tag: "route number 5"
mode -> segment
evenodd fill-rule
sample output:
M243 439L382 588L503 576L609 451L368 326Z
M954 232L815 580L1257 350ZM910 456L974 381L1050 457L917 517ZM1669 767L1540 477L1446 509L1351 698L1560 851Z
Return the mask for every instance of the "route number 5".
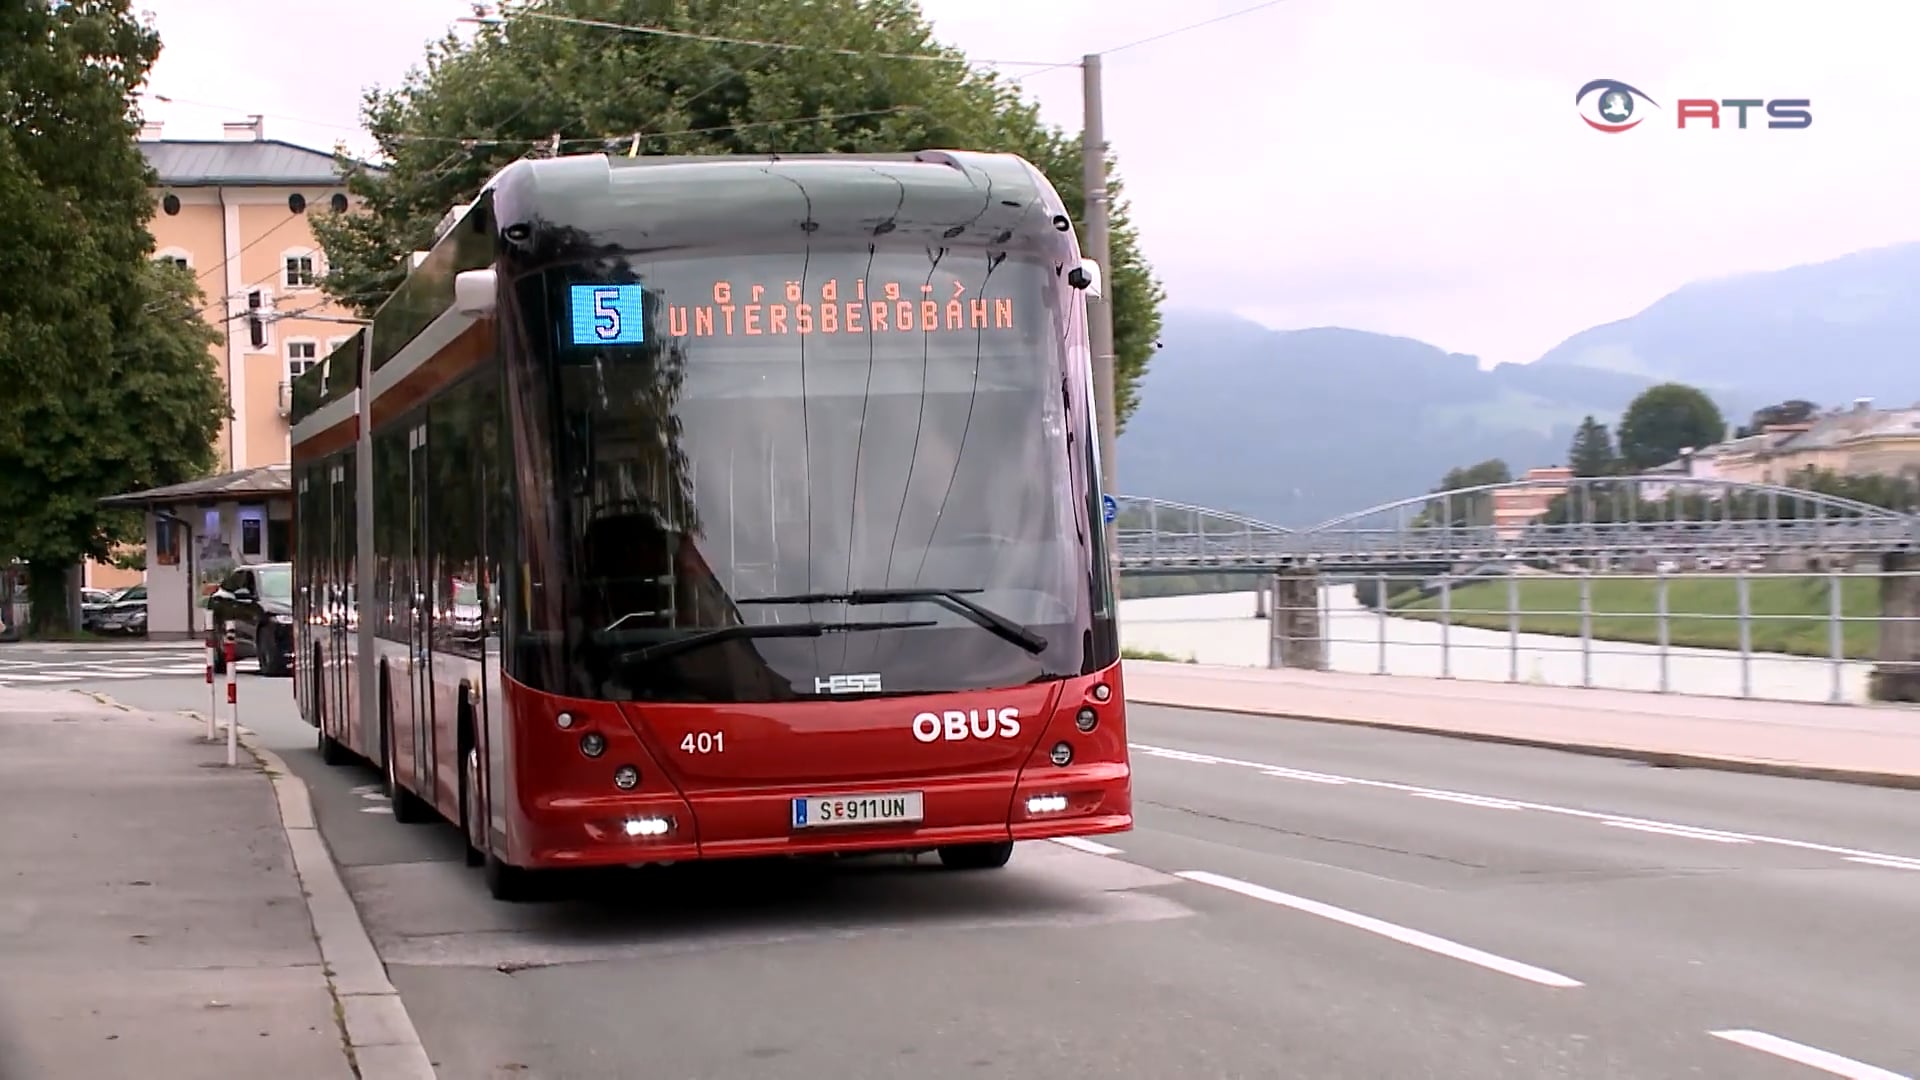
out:
M682 751L688 753L724 753L724 734L720 732L700 732L687 734L680 745Z
M596 336L602 340L615 340L621 336L622 323L619 311L615 306L620 294L618 288L595 289L592 295L595 320L594 328Z

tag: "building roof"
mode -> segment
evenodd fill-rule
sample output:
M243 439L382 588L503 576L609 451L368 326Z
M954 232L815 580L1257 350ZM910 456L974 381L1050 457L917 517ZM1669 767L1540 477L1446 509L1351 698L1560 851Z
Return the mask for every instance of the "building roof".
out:
M140 140L139 149L158 175L161 186L182 187L219 186L340 186L344 183L333 154L278 140L161 140Z
M101 505L121 509L148 509L169 504L217 501L236 498L261 499L291 494L291 467L285 463L246 469L183 483L112 496L100 500Z

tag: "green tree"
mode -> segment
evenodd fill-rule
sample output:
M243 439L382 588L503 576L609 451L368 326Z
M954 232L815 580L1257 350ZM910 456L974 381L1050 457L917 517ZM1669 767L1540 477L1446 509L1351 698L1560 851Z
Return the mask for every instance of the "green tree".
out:
M67 630L67 574L84 557L107 558L117 543L139 538L135 518L99 508L98 499L122 491L189 480L211 466L211 444L227 407L207 350L215 334L197 315L199 292L186 272L152 262L150 172L135 143L138 126L132 96L161 50L157 34L132 16L128 0L31 0L0 6L0 110L8 123L0 138L0 387L0 556L26 560L34 632Z
M1493 492L1475 491L1468 494L1454 494L1447 498L1430 500L1414 521L1415 527L1426 527L1446 522L1456 527L1492 524ZM1432 493L1438 494L1513 482L1511 469L1503 459L1486 459L1474 465L1450 469Z
M407 252L424 248L447 209L472 198L488 177L513 160L559 147L562 153L637 150L642 154L889 152L945 146L1021 153L1042 170L1077 217L1084 200L1079 139L1047 126L1010 83L961 64L963 53L939 46L913 0L676 0L534 0L521 4L466 42L450 35L430 47L424 63L394 89L369 89L362 116L386 160L377 171L345 161L350 188L370 212L314 221L331 270L324 286L336 298L368 314L405 279ZM1111 280L1116 361L1116 413L1122 426L1137 404L1138 385L1157 346L1163 293L1143 254L1114 161L1109 160ZM581 25L554 16L726 38L787 43L797 48L769 48ZM880 53L948 56L954 63L883 57Z
M1606 425L1599 423L1591 414L1583 419L1574 436L1569 449L1569 464L1575 477L1597 477L1617 472L1618 460L1611 435Z
M1725 436L1727 425L1717 405L1702 391L1683 384L1670 382L1654 386L1644 391L1631 402L1622 417L1618 431L1619 455L1625 467L1637 471L1655 467L1675 460L1683 449L1704 447L1720 442Z

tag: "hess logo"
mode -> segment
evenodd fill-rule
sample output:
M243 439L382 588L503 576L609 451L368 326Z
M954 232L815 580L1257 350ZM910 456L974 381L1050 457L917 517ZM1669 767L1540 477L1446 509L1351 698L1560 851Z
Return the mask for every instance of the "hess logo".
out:
M919 742L960 741L969 739L1012 738L1020 733L1019 714L1016 708L979 710L949 710L942 713L922 712L914 717L912 727L914 736Z

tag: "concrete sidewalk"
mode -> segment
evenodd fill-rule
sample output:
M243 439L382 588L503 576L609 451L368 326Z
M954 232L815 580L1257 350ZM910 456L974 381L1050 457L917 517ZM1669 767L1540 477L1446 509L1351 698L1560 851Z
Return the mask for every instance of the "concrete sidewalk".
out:
M1128 702L1328 721L1626 757L1665 765L1718 768L1920 789L1920 709L1904 706L1824 705L1454 680L1127 660L1123 678Z
M0 690L0 889L0 1080L80 1080L135 1076L157 1080L224 1080L280 1076L328 1080L355 1075L271 781L243 749L238 767L226 768L224 745L202 741L203 727L185 718L129 711L72 691Z

